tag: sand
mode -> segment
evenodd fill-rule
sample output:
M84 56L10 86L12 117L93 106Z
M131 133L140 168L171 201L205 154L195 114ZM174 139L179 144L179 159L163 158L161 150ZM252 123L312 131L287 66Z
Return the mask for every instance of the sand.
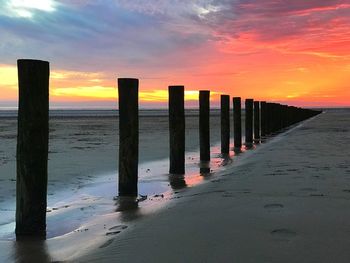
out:
M346 144L349 139L350 110L330 110L325 113L305 122L286 132L269 139L265 143L232 158L233 162L210 174L189 176L172 180L164 173L162 182L157 176L152 175L142 183L148 185L155 181L163 183L164 187L155 194L149 195L143 201L124 211L120 202L113 203L110 195L104 195L103 192L111 192L110 185L102 182L85 185L76 193L80 198L62 202L59 209L51 212L56 219L51 221L62 226L69 225L76 221L80 223L62 235L57 235L44 242L24 242L0 241L0 253L4 262L42 262L57 261L80 262L347 262L350 257L348 236L350 226L347 222L350 214L350 167L348 163L349 149ZM166 162L160 160L145 163L161 173L167 168Z
M118 162L118 118L111 116L89 116L85 113L77 117L71 115L63 117L56 116L50 119L50 135L48 173L48 203L49 209L68 205L82 189L103 182L112 183L110 200L115 195L117 187L116 183ZM16 148L16 142L17 122L15 118L0 118L0 210L2 214L0 221L0 240L1 238L1 226L14 220L15 206L16 162L15 154ZM156 165L167 166L168 151L168 117L162 112L156 112L152 114L141 112L140 123L140 152L139 156L140 168L140 177L149 177L152 172L156 176L161 174L149 170ZM186 151L190 154L197 151L198 145L198 116L190 116L186 118L187 131ZM211 122L211 136L212 146L218 143L220 137L219 124L219 115L214 113ZM164 187L160 186L157 190L160 194ZM150 194L148 189L140 194ZM161 159L161 164L154 164Z
M130 227L107 241L103 247L91 251L86 255L74 259L74 262L349 262L350 256L350 223L350 166L349 159L350 151L347 143L350 138L350 111L329 111L306 122L294 129L273 139L266 144L249 153L236 165L204 184L186 190L177 194L176 201L170 202L161 210L126 223ZM135 210L134 215L142 211Z
M113 199L117 194L118 136L118 119L114 116L95 116L91 113L83 112L78 117L71 113L57 113L50 121L49 174L47 220L47 242L14 242L15 187L16 181L15 172L16 120L11 112L10 117L1 117L0 128L0 213L0 253L7 263L17 260L43 262L55 259L67 259L81 254L91 248L95 248L104 244L107 236L114 235L117 225L121 225L125 218L123 213L114 211L122 209L125 204ZM139 188L140 194L138 207L142 209L143 214L157 210L174 197L175 192L184 187L190 187L202 182L205 178L199 174L198 163L198 116L190 112L186 119L186 178L174 178L168 176L168 118L164 112L150 112L141 112L140 123L140 145ZM211 119L212 158L211 167L213 173L220 168L224 160L220 158L217 145L220 137L219 124L219 116L216 110ZM112 234L105 235L105 229L111 229ZM37 251L34 257L33 250Z

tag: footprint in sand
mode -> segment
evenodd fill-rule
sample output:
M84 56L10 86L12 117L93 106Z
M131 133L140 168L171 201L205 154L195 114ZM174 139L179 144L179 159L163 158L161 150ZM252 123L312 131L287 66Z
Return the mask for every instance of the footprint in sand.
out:
M304 179L304 176L294 176L291 178L296 179Z
M310 196L315 197L323 197L326 195L322 194L310 194Z
M302 188L299 190L304 191L311 192L315 192L318 190L314 188Z
M214 180L209 181L213 183L217 183L221 182L221 179L216 179Z
M266 204L264 207L265 209L273 211L280 210L278 209L284 208L284 205L276 203L272 204Z
M297 233L291 230L284 228L280 228L282 229L276 229L271 231L270 234L274 237L284 241L289 241L297 236Z
M99 248L103 248L107 247L113 243L114 239L113 237L112 239L110 239L100 246L99 247Z
M224 192L222 195L222 197L227 197L225 198L230 197L234 197L235 195L231 192Z
M107 232L106 235L107 236L119 234L122 230L126 229L128 227L125 225L116 225L118 226L114 226L108 229L111 232Z

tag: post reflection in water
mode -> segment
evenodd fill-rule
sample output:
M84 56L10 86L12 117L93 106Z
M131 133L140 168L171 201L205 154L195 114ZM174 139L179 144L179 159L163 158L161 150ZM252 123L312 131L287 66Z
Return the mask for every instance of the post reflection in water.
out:
M221 156L220 156L222 160L220 167L221 166L225 166L231 164L233 161L233 159L232 159L230 154L221 154Z
M170 173L169 178L170 185L174 191L175 190L186 188L187 186L185 179L185 176L182 174L171 174Z
M235 155L239 155L239 154L243 153L243 151L242 147L235 147L234 146L233 151Z
M122 196L123 197L120 196L116 198L116 202L115 204L116 208L115 212L120 212L120 220L124 222L135 220L141 217L142 215L140 211L139 202L144 200L142 198Z
M115 204L117 208L116 207L116 212L118 212L134 210L138 209L138 204L139 200L137 197L119 196L115 199L116 201L116 203Z
M203 161L199 163L200 171L201 176L202 176L206 177L211 175L210 172L211 172L210 167L210 162L206 161Z
M13 261L19 263L36 262L40 262L44 263L48 262L52 262L52 258L50 257L46 242L45 240L34 239L30 238L21 238L14 242L13 251Z
M254 144L249 143L247 144L246 144L244 148L246 149L244 150L250 150L255 148Z

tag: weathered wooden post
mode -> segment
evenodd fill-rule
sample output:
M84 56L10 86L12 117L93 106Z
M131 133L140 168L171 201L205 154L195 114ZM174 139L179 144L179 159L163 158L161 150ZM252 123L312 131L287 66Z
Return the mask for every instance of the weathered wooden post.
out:
M169 91L169 128L170 136L169 134L170 148L170 165L169 174L185 174L185 123L184 100L184 86L169 86L168 93Z
M262 101L260 105L261 109L261 137L265 137L267 133L267 106L265 101Z
M272 103L266 103L266 135L270 135L272 133L273 129L272 124L274 123L272 122L273 116L272 107Z
M254 100L252 99L246 99L245 102L245 143L247 146L251 146L253 142L253 104Z
M46 231L47 184L48 177L47 166L48 161L49 101L49 62L45 61L24 59L17 60L19 91L18 124L17 147L17 166L16 199L16 227L15 232L17 237L26 236L46 237Z
M200 160L203 161L210 161L210 123L209 125L210 119L210 91L204 90L200 90L199 93L199 126L200 148Z
M241 117L241 98L239 97L234 97L233 100L233 105L234 123L234 146L236 149L240 149L242 145L242 136Z
M254 138L257 143L260 139L260 102L258 101L254 101Z
M221 95L221 152L224 156L229 154L230 134L230 96L228 95Z
M122 78L118 78L118 90L119 112L119 186L118 184L119 192L119 196L127 196L134 197L138 195L138 165L139 131L138 101L138 93L139 79Z

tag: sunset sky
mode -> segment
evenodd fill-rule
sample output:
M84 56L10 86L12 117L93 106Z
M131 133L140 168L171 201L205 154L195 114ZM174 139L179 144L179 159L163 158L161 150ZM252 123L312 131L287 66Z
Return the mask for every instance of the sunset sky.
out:
M274 101L301 106L350 106L350 0L140 0L0 0L0 89L1 93L0 107L13 107L17 105L17 78L16 59L21 58L32 58L51 61L50 98L52 107L116 107L116 77L132 77L140 79L140 101L142 107L155 107L167 105L167 86L179 84L186 86L186 100L196 100L198 89L210 89L213 93L212 100L216 102L220 93L244 98L251 97L258 100Z

